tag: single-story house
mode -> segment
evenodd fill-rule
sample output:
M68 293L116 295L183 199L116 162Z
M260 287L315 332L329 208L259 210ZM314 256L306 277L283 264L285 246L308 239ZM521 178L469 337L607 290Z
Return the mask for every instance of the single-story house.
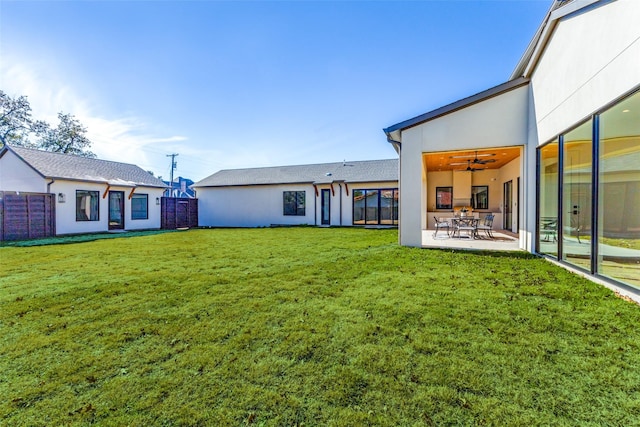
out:
M161 210L160 201L166 186L162 181L136 165L12 146L4 146L0 151L0 191L20 193L46 193L55 195L55 232L59 235L66 234L104 232L114 230L159 229L161 224Z
M398 226L398 159L391 159L259 168L222 170L194 184L199 203L199 225L217 227L253 227L283 225L354 226Z
M481 192L487 211L496 213L496 226L518 233L520 249L543 255L598 279L640 289L640 24L640 2L636 0L555 0L508 81L500 85L384 129L388 140L399 154L401 199L399 238L401 245L422 247L427 229L433 229L433 217L450 211Z

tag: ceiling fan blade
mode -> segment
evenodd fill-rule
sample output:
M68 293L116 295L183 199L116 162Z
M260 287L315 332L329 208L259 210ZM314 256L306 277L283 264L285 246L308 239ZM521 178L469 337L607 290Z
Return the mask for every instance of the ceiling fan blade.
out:
M493 163L497 161L494 159L479 159L475 158L473 162L475 164L482 164Z

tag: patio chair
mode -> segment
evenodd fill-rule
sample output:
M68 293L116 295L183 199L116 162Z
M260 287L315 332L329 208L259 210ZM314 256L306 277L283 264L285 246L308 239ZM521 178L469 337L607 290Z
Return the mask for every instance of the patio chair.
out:
M493 214L487 214L482 222L477 225L477 231L484 231L487 236L492 239L494 239L494 237L492 233L492 228L493 224L494 216Z
M478 219L471 217L463 217L453 219L453 230L451 236L455 238L457 233L457 238L461 238L462 236L461 232L464 231L466 236L471 239L475 239L477 237L477 233Z
M437 235L438 231L442 229L446 229L448 237L450 233L450 223L444 219L442 218L438 218L434 216L435 224L436 229L433 235L434 239Z

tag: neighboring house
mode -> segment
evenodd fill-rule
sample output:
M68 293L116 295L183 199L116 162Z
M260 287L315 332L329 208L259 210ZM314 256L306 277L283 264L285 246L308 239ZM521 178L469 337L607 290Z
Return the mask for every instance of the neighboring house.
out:
M183 198L195 198L195 191L190 187L195 183L190 179L181 177L177 177L172 184L170 181L163 181L167 188L164 194L165 197Z
M155 229L160 228L161 207L159 203L165 188L164 183L136 165L18 147L6 146L0 150L0 191L22 193L51 193L55 195L55 234L90 233L114 230Z
M395 226L398 222L398 160L394 159L261 168L222 170L194 184L199 202L199 225L222 227L253 227L279 225L300 225L349 226L353 225L372 226Z
M518 233L520 248L541 254L591 275L640 288L640 100L640 0L575 0L554 2L507 83L384 129L388 139L400 155L401 212L400 217L400 244L421 247L424 230L433 228L433 215L453 210L480 192L489 196L485 211L497 213L496 227Z

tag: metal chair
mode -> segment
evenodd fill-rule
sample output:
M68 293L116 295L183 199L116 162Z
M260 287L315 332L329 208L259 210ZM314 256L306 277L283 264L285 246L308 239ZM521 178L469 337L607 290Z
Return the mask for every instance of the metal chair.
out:
M438 218L434 216L435 224L436 229L433 235L434 239L437 235L438 231L442 229L446 229L447 231L447 236L451 235L450 234L450 223L442 218Z
M492 239L494 239L494 237L492 233L492 227L494 218L494 214L487 214L484 219L481 223L477 225L477 231L484 231L487 236Z

